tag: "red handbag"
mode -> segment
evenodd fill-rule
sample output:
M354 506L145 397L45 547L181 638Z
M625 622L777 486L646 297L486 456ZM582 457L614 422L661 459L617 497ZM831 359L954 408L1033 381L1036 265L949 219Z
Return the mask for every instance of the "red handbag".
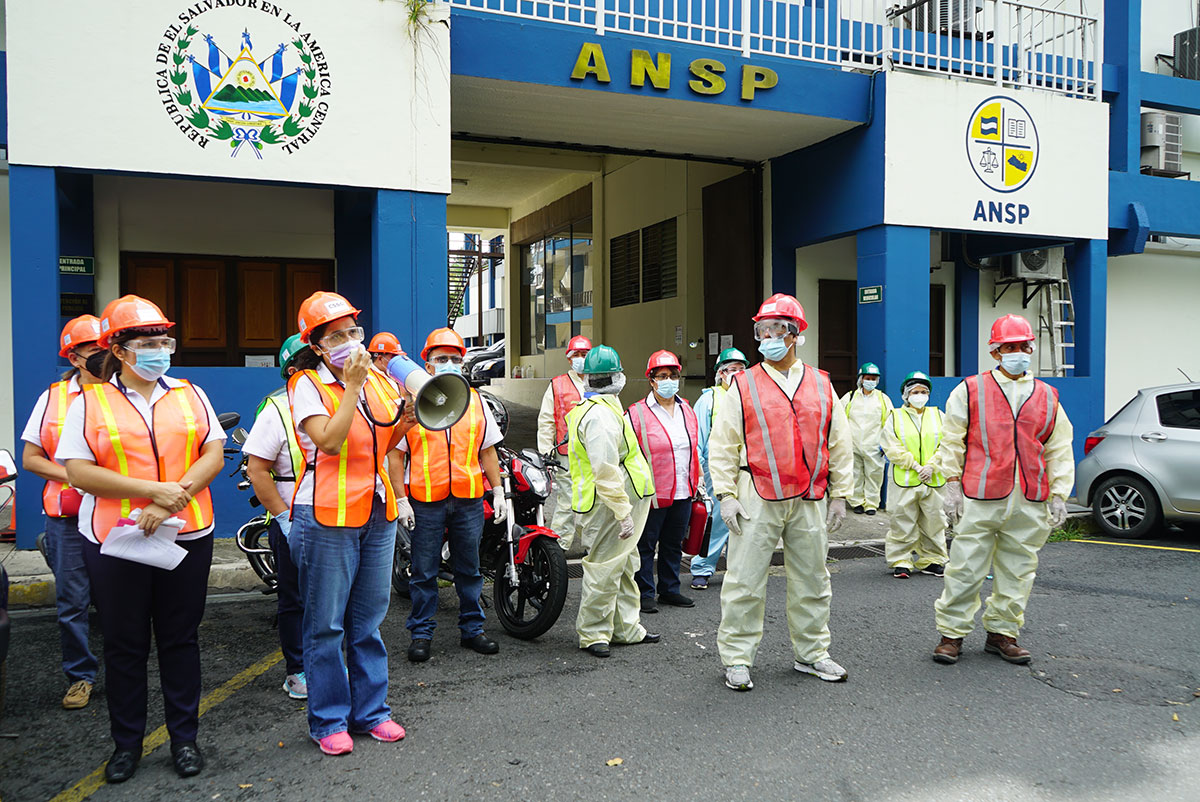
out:
M60 512L63 517L73 517L78 516L82 500L82 494L74 488L67 486L59 494Z
M687 533L682 548L684 554L708 556L711 531L711 522L706 504L701 498L695 498L692 503L692 509Z

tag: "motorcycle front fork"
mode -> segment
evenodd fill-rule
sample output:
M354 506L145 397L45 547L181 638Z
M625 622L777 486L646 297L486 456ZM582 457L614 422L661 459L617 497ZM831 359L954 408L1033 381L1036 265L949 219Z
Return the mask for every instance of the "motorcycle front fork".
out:
M506 541L508 545L508 558L505 569L510 585L514 587L519 584L519 577L517 572L515 559L517 543L514 533L516 528L515 517L515 510L512 500L511 476L506 472L502 478L507 512L504 523L506 530Z

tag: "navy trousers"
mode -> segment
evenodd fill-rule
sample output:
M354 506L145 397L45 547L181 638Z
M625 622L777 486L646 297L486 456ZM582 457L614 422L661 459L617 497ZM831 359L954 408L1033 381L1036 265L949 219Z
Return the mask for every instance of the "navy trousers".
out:
M692 510L692 499L686 498L676 500L668 507L650 509L638 546L640 561L640 566L634 576L643 598L655 598L655 552L657 548L658 594L680 593L680 570L683 540L686 534Z

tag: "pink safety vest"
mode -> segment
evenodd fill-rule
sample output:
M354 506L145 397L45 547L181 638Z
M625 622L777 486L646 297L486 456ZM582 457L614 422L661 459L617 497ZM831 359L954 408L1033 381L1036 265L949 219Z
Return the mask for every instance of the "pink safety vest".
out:
M558 443L563 441L567 434L566 414L582 400L579 390L568 374L563 374L554 378L551 383L552 388L553 408L555 431L555 442ZM558 447L558 453L565 456L569 453L565 443Z
M656 492L653 507L660 508L669 506L675 502L676 480L676 466L673 444L666 429L644 398L629 407L629 417L636 437L644 455L651 464ZM698 418L686 400L677 397L676 403L682 409L686 429L691 445L691 464L689 472L688 498L694 497L698 489L701 472L698 450Z

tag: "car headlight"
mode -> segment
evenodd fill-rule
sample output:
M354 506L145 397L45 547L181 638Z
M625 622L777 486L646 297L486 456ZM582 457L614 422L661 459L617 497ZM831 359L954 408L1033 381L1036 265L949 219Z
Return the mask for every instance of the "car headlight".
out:
M542 469L534 467L526 463L524 466L524 471L525 477L531 488L536 494L543 497L548 495L549 489L549 479L547 473Z

